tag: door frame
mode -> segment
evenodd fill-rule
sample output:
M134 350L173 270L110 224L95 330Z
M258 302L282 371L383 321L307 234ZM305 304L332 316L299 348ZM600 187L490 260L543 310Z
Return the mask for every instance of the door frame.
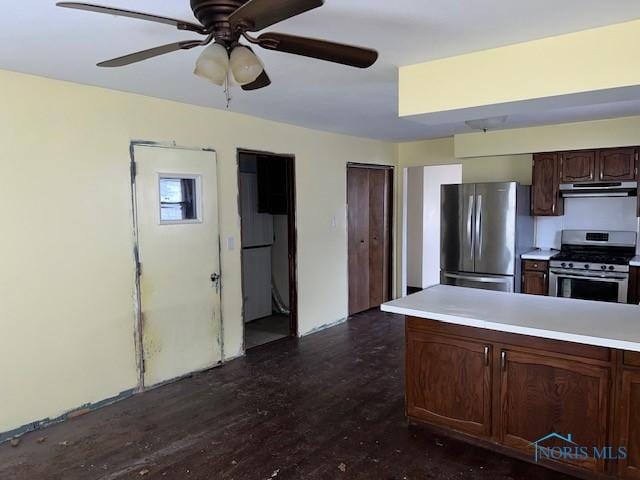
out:
M294 154L282 154L266 151L242 148L238 148L236 156L238 191L237 205L239 218L242 218L240 190L240 156L243 154L269 156L283 158L287 159L287 174L289 186L287 215L288 219L289 300L290 321L289 322L289 337L299 337L298 298L298 280L297 263L298 259L297 244L297 214L296 191L296 162ZM244 348L245 327L244 318L244 294L245 288L243 279L241 281L242 314L243 330L243 350ZM239 241L241 257L241 272L243 271L242 246L242 234Z
M388 275L388 296L391 300L394 296L396 275L394 269L395 262L394 259L394 252L395 244L394 240L395 222L395 203L394 199L396 190L395 185L395 180L396 174L394 165L376 164L371 164L356 162L347 162L346 167L345 174L346 211L347 255L347 299L349 304L349 290L350 286L349 271L349 244L348 237L349 233L348 208L348 169L353 168L372 169L390 171L390 176L389 181L390 187L388 200L389 206L388 233L386 232L389 244Z
M220 199L220 169L216 150L208 147L190 147L178 145L175 141L163 142L135 140L129 143L129 172L133 228L133 256L135 281L134 286L134 337L138 383L136 392L143 392L147 389L144 378L145 369L144 364L144 324L142 311L141 278L142 273L140 259L136 174L135 147L142 147L160 148L169 149L208 152L216 154L216 177L217 181L216 190L218 210L218 231L219 269L221 273L220 284L220 329L219 340L221 352L221 365L225 360L224 337L224 326L222 296L222 251L220 237L221 204ZM156 388L168 382L163 382L152 387Z

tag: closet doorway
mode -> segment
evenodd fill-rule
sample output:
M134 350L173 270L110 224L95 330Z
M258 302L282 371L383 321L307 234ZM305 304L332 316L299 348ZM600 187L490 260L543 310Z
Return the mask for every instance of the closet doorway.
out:
M238 150L239 195L242 241L242 277L244 332L244 345L246 350L298 334L297 307L297 272L296 261L297 255L295 201L295 160L293 156L246 150Z
M357 164L348 164L347 169L348 237L349 312L352 315L376 307L392 298L392 253L393 175L393 167Z

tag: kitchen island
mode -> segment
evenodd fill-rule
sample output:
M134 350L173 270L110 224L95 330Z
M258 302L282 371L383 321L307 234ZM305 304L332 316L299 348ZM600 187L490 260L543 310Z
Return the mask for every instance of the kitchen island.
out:
M382 305L383 311L406 315L406 412L411 421L429 425L434 429L511 455L585 478L640 478L640 307L636 306L506 293L447 286L436 286L422 292Z

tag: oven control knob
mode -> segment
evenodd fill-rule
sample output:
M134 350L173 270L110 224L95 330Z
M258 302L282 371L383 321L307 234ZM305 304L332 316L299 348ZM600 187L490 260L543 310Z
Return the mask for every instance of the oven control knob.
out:
M567 265L564 261L562 264L561 262L561 267L564 268L566 268Z
M601 268L602 270L606 270L607 268L607 266L606 265L602 265Z
M589 264L585 264L584 267L585 269L589 269L590 267L590 265Z
M570 263L568 264L569 268L573 268L574 266L574 264L572 263Z
M615 268L613 265L608 267L610 271L611 269L611 271L615 270Z

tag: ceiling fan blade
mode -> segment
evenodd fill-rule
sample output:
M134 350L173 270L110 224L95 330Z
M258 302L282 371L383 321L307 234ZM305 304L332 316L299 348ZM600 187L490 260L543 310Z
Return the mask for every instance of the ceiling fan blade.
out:
M266 71L263 71L261 75L253 82L242 86L242 89L246 91L251 91L261 89L271 85L271 81Z
M196 32L202 34L207 34L206 29L202 26L191 22L164 17L150 14L103 6L76 2L58 2L57 6L61 7L107 14L150 21L174 26L180 30L186 30Z
M309 38L277 33L266 33L259 36L257 40L259 45L264 48L293 54L305 56L340 64L361 68L367 68L373 65L378 59L378 52L374 50L370 49Z
M203 41L183 41L175 43L169 44L138 52L99 63L97 67L120 67L128 65L169 53L180 50L186 50L203 45Z
M259 31L263 29L279 22L298 15L310 10L320 7L324 4L324 0L250 0L229 16L228 21L234 26L242 25L246 31L253 32Z

